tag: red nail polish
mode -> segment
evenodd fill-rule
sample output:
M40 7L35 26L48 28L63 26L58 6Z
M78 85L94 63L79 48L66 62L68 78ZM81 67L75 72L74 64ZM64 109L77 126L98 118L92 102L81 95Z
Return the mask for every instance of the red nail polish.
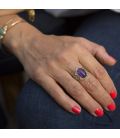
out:
M99 117L102 117L104 114L103 110L98 108L98 109L95 110L95 114Z
M75 106L72 108L72 111L77 115L79 115L81 111L81 109L79 107Z
M116 109L116 105L113 103L109 104L107 107L110 111L114 111Z
M115 91L112 91L111 90L110 95L114 100L117 96L117 92Z

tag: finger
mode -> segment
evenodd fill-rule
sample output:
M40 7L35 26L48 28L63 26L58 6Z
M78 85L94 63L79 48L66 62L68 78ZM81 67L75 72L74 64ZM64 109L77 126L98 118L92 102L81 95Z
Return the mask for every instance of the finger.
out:
M43 74L39 73L41 74L40 77L35 81L42 86L54 100L66 110L69 112L73 113L74 114L79 115L81 111L81 109L80 105L67 95L59 85L50 77L45 74L41 73Z
M88 51L84 50L81 52L79 50L79 57L80 65L81 63L84 68L85 68L92 74L97 78L106 91L110 94L113 99L116 98L117 94L117 91L113 83L113 82L105 69L90 53ZM83 57L86 55L86 56L84 59Z
M98 46L95 51L94 54L95 57L103 64L107 64L111 66L113 66L116 62L115 58L114 58L107 53L104 47L100 46Z
M80 83L91 96L99 103L101 103L99 104L103 106L101 107L103 107L107 110L113 111L114 109L115 111L116 106L113 100L108 93L103 87L99 81L90 73L86 70L84 69L86 71L87 75L84 79L80 79L79 75L78 74L78 79L77 79ZM83 69L82 64L81 66L79 63L75 63L74 65L68 66L68 71L73 77L74 78L76 79L75 74L76 69L78 68L82 69L81 68ZM112 109L111 107L112 105Z
M73 98L83 107L89 112L93 115L95 116L99 116L99 117L103 116L104 113L102 108L101 105L92 98L81 85L81 84L72 77L69 73L65 71L60 69L56 69L55 74L56 75L54 75L57 82L58 83L64 88L69 95Z
M116 63L116 59L108 54L108 53L104 47L91 41L81 37L77 37L78 38L76 38L78 42L79 40L79 43L83 46L89 51L90 51L92 55L96 57L102 64L107 64L111 66L115 64Z

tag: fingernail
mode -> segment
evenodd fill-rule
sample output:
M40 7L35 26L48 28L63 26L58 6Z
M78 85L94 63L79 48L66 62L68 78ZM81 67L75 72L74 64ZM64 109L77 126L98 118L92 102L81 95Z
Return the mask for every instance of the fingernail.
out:
M72 111L77 115L79 115L81 111L81 109L79 107L75 106L72 108Z
M114 111L116 109L116 105L113 103L109 104L107 107L110 111Z
M103 110L98 108L98 109L95 110L95 114L99 117L102 117L104 114Z
M114 100L117 96L117 92L113 90L113 91L110 92L110 95Z

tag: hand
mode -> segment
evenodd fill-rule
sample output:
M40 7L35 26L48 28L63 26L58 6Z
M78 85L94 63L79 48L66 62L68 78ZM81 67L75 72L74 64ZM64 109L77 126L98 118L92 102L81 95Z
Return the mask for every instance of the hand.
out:
M103 109L112 111L115 110L115 104L113 100L117 94L116 89L110 77L105 69L100 62L110 65L114 65L116 61L107 53L103 47L88 40L84 38L78 37L61 36L47 35L40 33L37 29L30 25L26 23L21 23L9 31L4 41L5 45L16 55L23 65L26 71L31 78L43 87L56 102L69 112L77 114L81 113L81 107L83 107L94 116L103 116L104 112ZM87 76L85 78L76 80L75 73L76 68L83 68L87 72Z

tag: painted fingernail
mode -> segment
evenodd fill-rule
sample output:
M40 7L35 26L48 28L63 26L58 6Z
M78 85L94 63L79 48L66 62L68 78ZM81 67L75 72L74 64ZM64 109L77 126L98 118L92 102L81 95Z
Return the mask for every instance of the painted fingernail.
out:
M95 110L95 114L99 117L102 117L104 114L103 110L99 108Z
M114 111L116 109L116 105L113 103L109 104L107 107L110 111Z
M72 106L72 111L77 115L79 115L81 111L81 109L79 107L75 106L73 108Z
M114 100L117 96L117 92L115 91L112 91L111 90L110 95Z

